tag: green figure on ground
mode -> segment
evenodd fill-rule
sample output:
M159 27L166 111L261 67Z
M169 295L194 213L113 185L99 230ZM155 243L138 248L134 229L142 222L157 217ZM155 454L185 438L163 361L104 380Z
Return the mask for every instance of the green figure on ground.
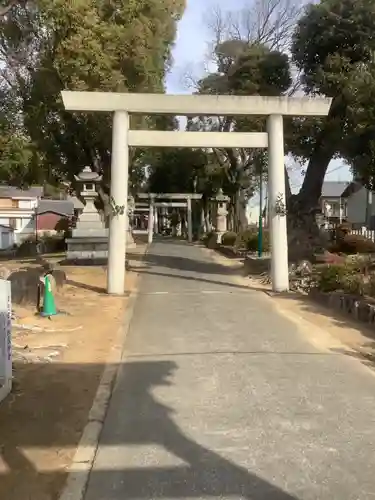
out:
M54 298L52 290L51 282L50 278L47 274L44 279L44 291L43 308L41 314L42 316L49 317L55 315L57 315L57 312Z

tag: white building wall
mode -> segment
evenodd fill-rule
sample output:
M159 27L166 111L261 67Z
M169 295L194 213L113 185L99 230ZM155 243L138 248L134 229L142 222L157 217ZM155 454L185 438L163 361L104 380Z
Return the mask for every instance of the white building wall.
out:
M37 200L18 200L19 208L22 209L32 209L35 207L36 201Z
M363 186L360 190L352 194L347 200L347 221L350 223L355 224L366 225L366 216L367 194L367 190ZM374 204L373 206L373 215L374 213Z
M18 199L18 209L13 209L10 207L1 211L0 218L0 224L6 226L14 225L14 232L12 231L10 237L11 247L14 243L19 244L26 239L34 236L35 232L35 208L37 205L38 200L36 199ZM0 240L0 247L2 248L7 240L7 236L3 236L2 243ZM7 230L4 228L3 233Z

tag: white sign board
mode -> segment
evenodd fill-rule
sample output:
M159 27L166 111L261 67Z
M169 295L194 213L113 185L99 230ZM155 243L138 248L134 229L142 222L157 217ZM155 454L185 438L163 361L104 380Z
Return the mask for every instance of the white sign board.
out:
M0 280L0 402L8 395L12 387L12 349L11 326L11 318L12 314L11 301L11 285L10 281L4 280Z

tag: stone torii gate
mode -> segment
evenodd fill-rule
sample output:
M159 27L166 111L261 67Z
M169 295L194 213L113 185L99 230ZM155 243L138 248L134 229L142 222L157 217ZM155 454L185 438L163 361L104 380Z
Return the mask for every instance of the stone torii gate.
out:
M111 163L111 195L117 205L126 207L124 212L112 217L110 221L107 284L107 293L123 295L125 286L125 270L126 232L122 229L126 226L128 185L129 147L180 147L203 148L268 148L269 152L268 166L271 248L271 274L273 291L280 292L289 290L287 234L287 227L285 213L285 185L283 116L327 116L333 99L321 98L272 97L221 95L176 95L62 91L62 98L66 110L88 112L113 112L112 150ZM129 125L129 113L146 115L155 114L163 114L193 116L243 116L248 115L267 116L267 132L196 132L141 130L130 130Z
M191 244L193 240L192 223L192 200L199 200L202 198L202 194L194 193L139 193L138 196L139 199L149 199L150 203L149 222L149 236L148 240L150 244L153 239L153 223L155 215L154 208L163 207L186 207L187 211L187 218L188 240ZM157 199L163 199L170 201L166 203L156 202ZM175 200L184 200L178 202Z

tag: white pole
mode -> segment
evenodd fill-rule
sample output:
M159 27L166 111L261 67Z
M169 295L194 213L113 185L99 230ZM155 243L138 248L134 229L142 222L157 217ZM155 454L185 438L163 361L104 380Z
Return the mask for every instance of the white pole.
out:
M154 206L154 217L153 221L154 225L154 233L157 234L158 234L158 207Z
M108 267L107 282L107 291L109 294L122 295L125 289L125 269L126 247L127 202L128 192L128 141L129 119L128 113L124 111L115 111L113 119L111 171L110 195L116 205L124 208L123 213L110 216L109 232Z
M188 242L191 243L192 243L193 239L192 224L192 212L191 199L189 196L187 199L187 212L188 238Z
M281 208L282 203L286 209L285 186L284 151L283 118L282 115L269 115L267 125L268 137L269 177L269 199L270 221L271 249L271 268L272 288L274 292L283 292L289 290L288 259L287 230L287 219L285 214L277 213L277 204Z
M154 204L152 199L150 199L149 213L148 226L148 243L151 244L153 240L154 219Z

